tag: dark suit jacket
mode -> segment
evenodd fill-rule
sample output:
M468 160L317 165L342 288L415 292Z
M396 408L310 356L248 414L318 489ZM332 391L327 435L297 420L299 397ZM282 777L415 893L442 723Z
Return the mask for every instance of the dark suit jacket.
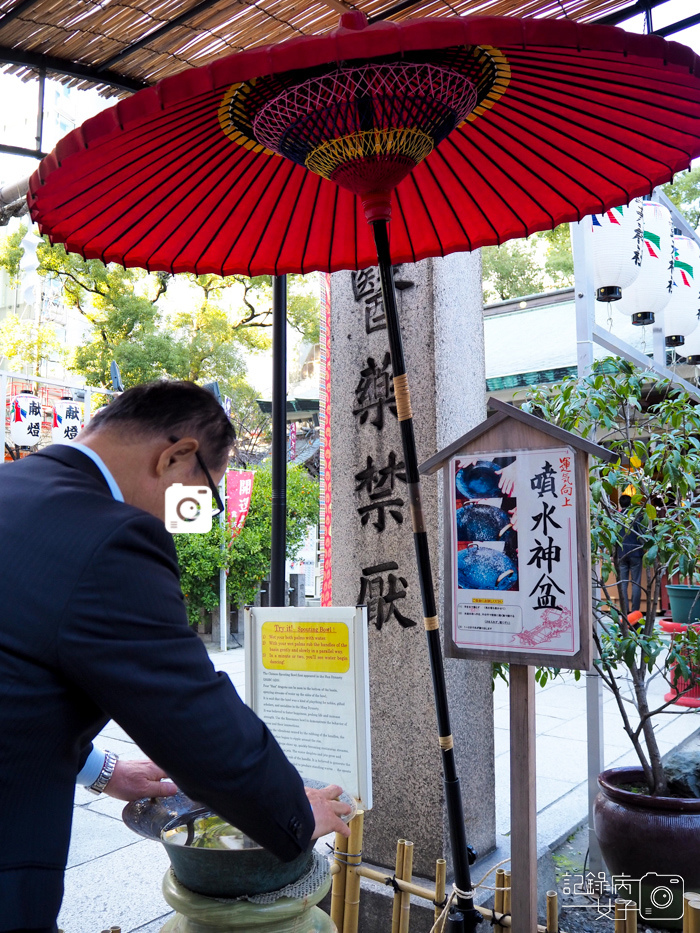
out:
M241 702L227 675L216 673L199 638L188 626L173 541L162 522L140 509L114 500L97 466L81 451L57 444L17 462L0 466L0 931L52 925L59 911L70 831L75 778L87 756L92 739L112 717L189 796L203 802L286 861L308 846L314 820L299 777L264 724Z

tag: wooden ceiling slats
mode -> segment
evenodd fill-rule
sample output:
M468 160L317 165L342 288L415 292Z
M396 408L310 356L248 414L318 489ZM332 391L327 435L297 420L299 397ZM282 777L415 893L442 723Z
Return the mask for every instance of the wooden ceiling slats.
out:
M97 68L191 9L193 15L157 36L110 66L113 72L151 84L186 67L205 65L221 55L302 35L326 32L337 26L340 9L354 7L373 17L392 7L394 0L263 0L223 0L197 12L198 0L58 0L0 0L0 46L32 53L38 53ZM453 14L564 16L585 21L600 18L630 5L633 0L425 0L393 17L397 21L420 16L448 16ZM111 86L66 76L61 80L76 86L98 86L103 94L115 93ZM29 78L34 72L25 65L7 65L3 68ZM22 6L18 16L3 22L2 15Z

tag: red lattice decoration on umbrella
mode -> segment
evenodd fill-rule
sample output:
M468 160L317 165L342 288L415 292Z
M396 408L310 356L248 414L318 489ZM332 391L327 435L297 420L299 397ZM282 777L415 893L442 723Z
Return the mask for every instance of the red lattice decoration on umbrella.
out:
M360 67L341 69L294 85L265 104L252 120L255 138L270 149L358 194L394 187L448 135L477 105L477 92L473 82L458 72L427 63L369 63Z
M458 126L479 112L479 105L490 106L503 92L508 82L507 64L497 49L475 46L462 46L406 56L347 62L305 72L289 72L267 76L232 87L225 95L219 115L223 131L242 146L254 144L286 158L362 197L366 211L371 203L386 214L389 193Z

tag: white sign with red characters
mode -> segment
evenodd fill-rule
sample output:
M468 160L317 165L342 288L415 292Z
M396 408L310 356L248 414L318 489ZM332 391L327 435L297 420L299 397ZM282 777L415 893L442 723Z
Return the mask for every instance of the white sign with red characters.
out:
M574 451L567 447L520 451L501 451L485 454L462 454L451 460L453 587L453 639L456 646L465 648L505 649L514 654L536 651L558 656L571 656L579 650L577 541Z
M254 473L250 471L228 471L226 475L226 483L227 517L232 530L235 536L242 531L250 507L254 478Z

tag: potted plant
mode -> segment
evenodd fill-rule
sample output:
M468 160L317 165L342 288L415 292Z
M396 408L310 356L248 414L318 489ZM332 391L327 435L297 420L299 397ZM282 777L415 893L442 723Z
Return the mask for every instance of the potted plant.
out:
M686 394L650 373L641 374L628 362L613 358L596 363L591 374L583 379L569 379L553 388L537 388L523 407L567 429L597 441L620 455L615 463L592 462L591 471L591 538L593 571L595 667L615 699L622 723L639 760L639 766L603 772L599 779L601 790L596 804L595 827L610 872L640 878L649 872L683 876L686 890L700 890L700 799L675 798L665 773L654 725L676 699L699 685L700 644L697 627L690 625L670 636L657 625L662 581L676 574L692 579L700 565L700 409ZM643 554L641 584L646 603L644 614L629 612L627 586L621 587L620 554L633 533ZM648 687L654 677L665 680L671 698L653 700ZM628 493L627 508L620 508L620 494Z

